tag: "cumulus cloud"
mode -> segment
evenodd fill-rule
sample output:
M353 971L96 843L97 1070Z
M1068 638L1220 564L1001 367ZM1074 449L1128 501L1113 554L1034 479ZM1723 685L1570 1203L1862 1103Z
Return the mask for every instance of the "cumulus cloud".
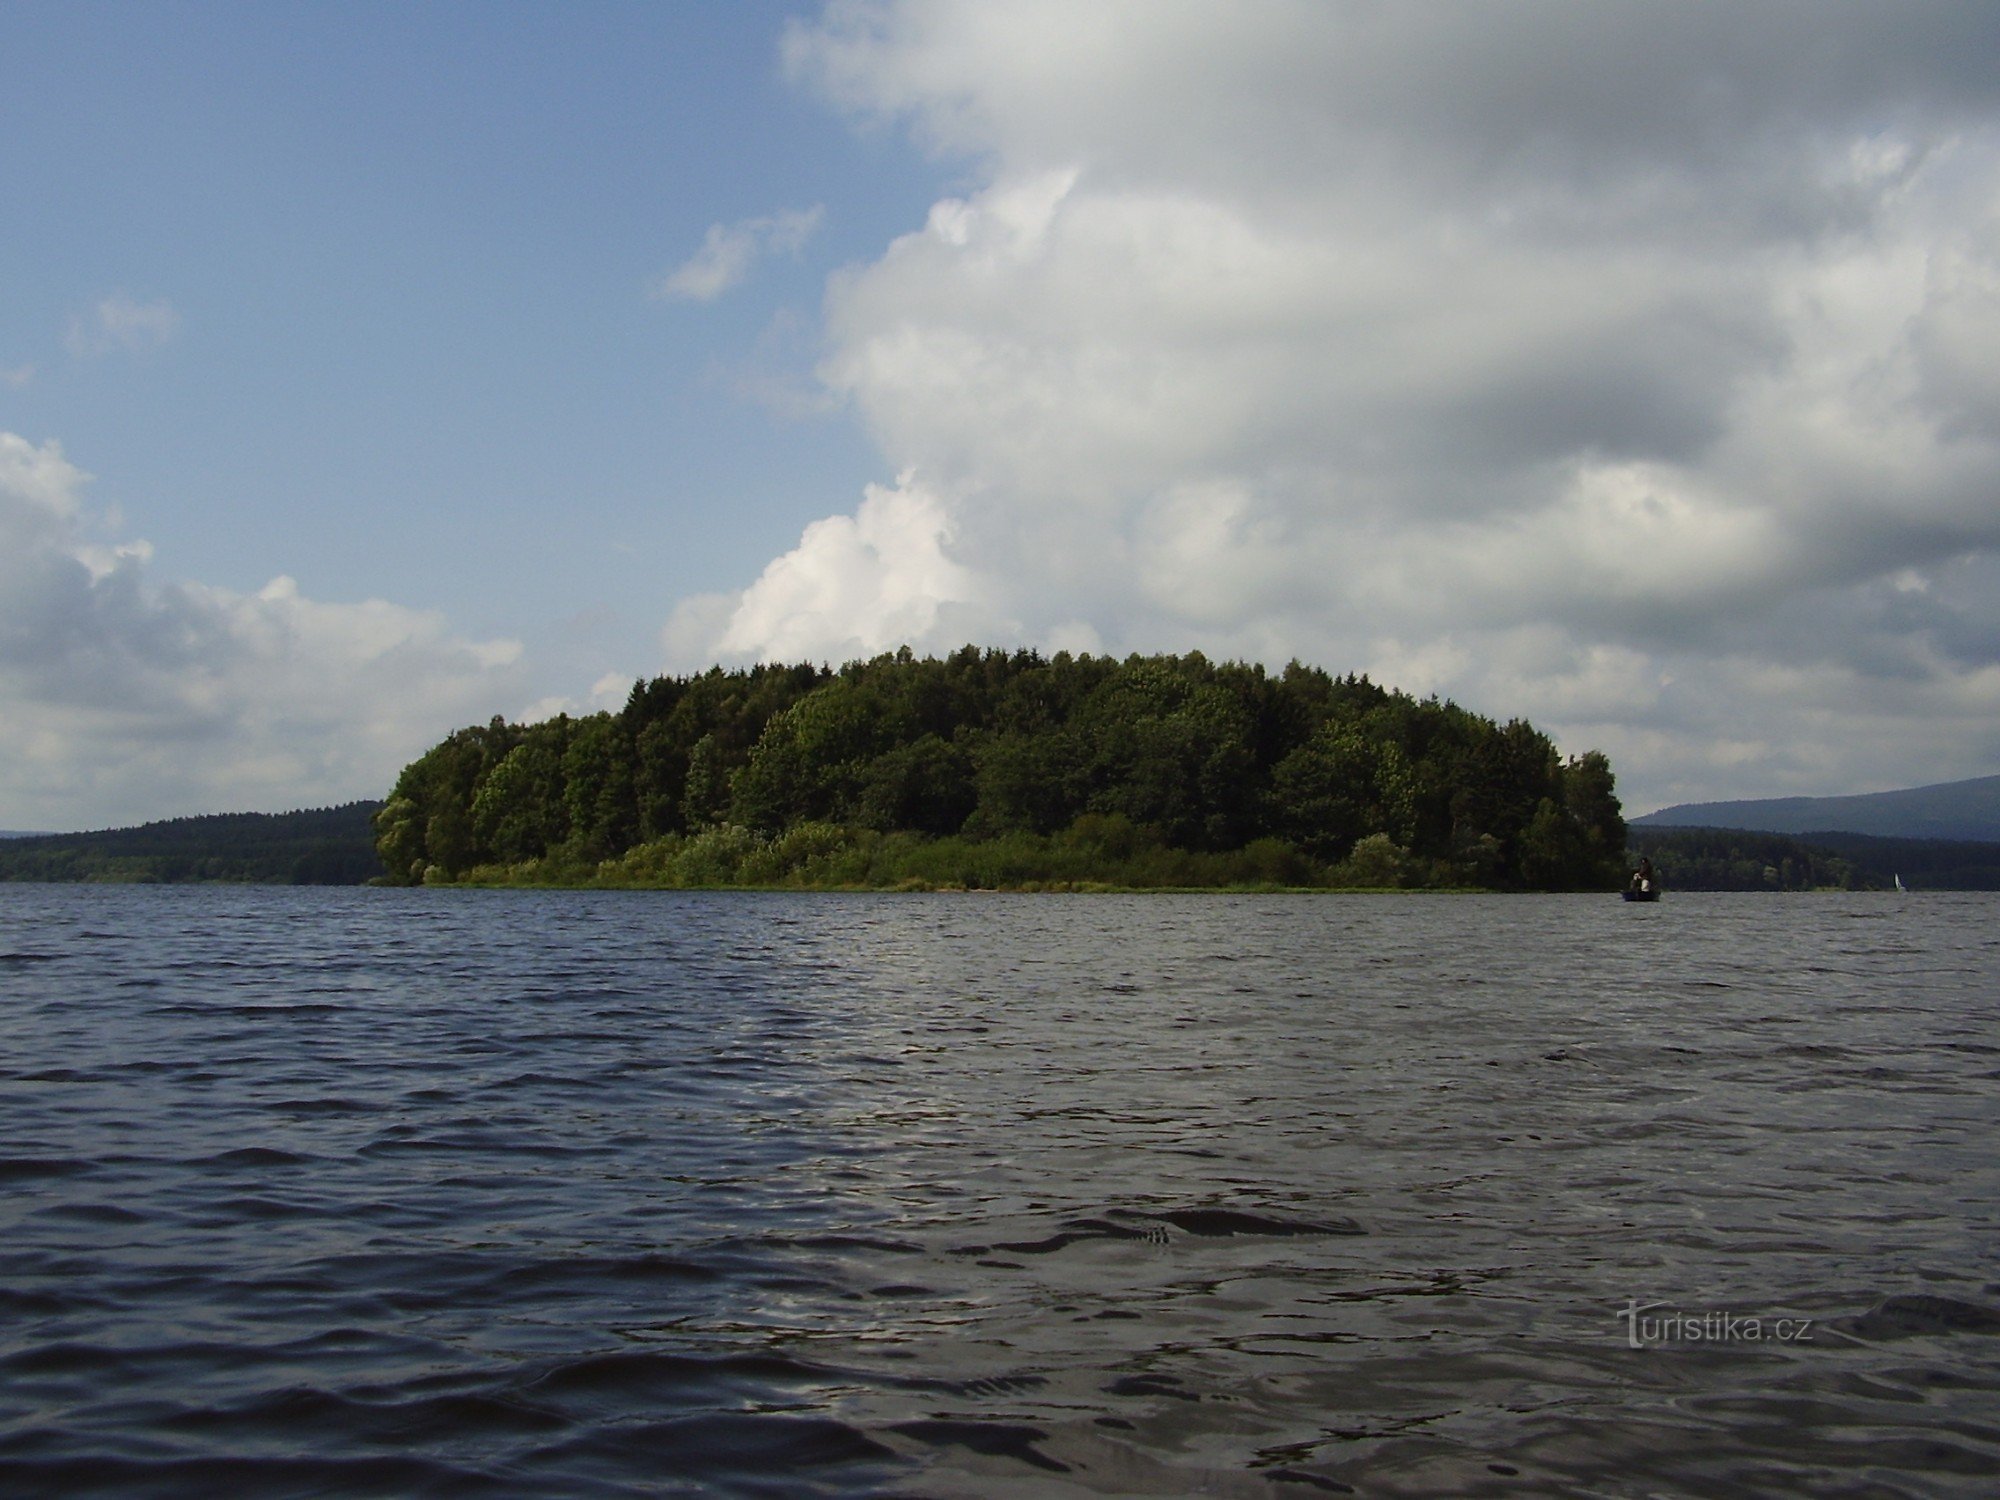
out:
M182 322L179 313L168 301L158 300L142 303L120 293L102 299L87 313L72 318L66 341L73 356L88 357L119 351L134 352L164 344L176 335Z
M655 299L711 302L743 282L759 260L774 255L796 255L819 227L824 215L823 205L804 210L786 210L769 216L744 219L732 224L714 224L707 230L702 248L674 270L660 278L652 288Z
M669 661L690 669L711 661L827 659L837 661L870 655L905 643L933 648L1020 628L991 615L982 582L950 555L951 523L940 499L906 474L894 489L871 485L853 517L837 516L809 524L796 548L771 562L756 581L738 594L701 596L682 603L665 629L664 642Z
M158 579L145 542L101 539L103 521L86 503L87 476L57 446L0 432L0 825L61 828L200 812L283 808L383 795L403 764L449 729L520 693L517 644L458 639L438 615L382 601L327 603L307 598L290 577L278 577L254 594Z
M580 716L603 712L614 712L622 708L630 695L635 678L634 674L612 672L601 675L592 685L590 692L583 701L567 695L549 695L536 700L520 713L508 716L519 722L530 724L543 722L563 715Z
M2000 377L2000 11L1876 4L1384 6L1302 0L982 4L844 0L785 38L791 75L856 116L895 124L970 175L924 224L829 283L822 382L865 422L951 567L876 597L847 537L868 510L830 521L744 593L688 606L676 620L683 651L836 656L966 601L1028 641L1314 659L1545 724L1572 747L1613 751L1634 806L1702 796L1852 791L2000 769Z

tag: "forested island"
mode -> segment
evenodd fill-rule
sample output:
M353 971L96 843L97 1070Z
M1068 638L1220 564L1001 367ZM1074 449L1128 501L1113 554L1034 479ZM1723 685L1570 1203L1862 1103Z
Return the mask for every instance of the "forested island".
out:
M1525 720L1499 723L1444 700L1422 699L1295 662L1275 674L1256 664L1213 663L1198 653L1123 658L967 648L937 660L904 651L842 666L768 665L636 682L622 711L518 725L499 720L455 732L406 768L374 823L388 883L1017 889L1342 887L1609 890L1624 880L1626 831L1608 759L1597 751L1566 759Z

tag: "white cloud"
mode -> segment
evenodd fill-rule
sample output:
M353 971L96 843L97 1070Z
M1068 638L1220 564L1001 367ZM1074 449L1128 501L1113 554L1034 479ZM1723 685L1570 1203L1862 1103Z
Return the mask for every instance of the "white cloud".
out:
M165 299L141 303L121 293L101 299L89 313L73 317L67 336L67 347L77 357L88 357L116 351L134 352L164 344L175 336L182 322L179 312Z
M12 433L0 432L0 525L5 527L16 546L30 545L70 527L80 513L80 493L92 477L69 463L59 444L52 441L39 447Z
M684 602L666 628L664 642L669 659L688 669L714 661L827 659L837 661L873 654L904 643L935 648L1018 627L1003 625L990 614L980 582L950 555L951 527L941 498L905 476L894 489L871 485L854 517L836 516L808 525L797 547L770 563L755 582L735 596L705 596Z
M0 383L14 390L23 389L32 382L36 371L32 364L24 364L0 369Z
M1985 7L1635 4L1375 7L1302 0L857 4L787 33L791 73L855 114L899 123L974 175L919 228L829 284L822 381L864 420L952 565L935 583L909 574L889 607L833 520L746 592L688 605L676 619L683 653L839 655L844 639L891 645L896 623L967 598L1030 641L1316 659L1545 724L1571 745L1613 750L1633 806L1692 795L1844 791L2000 770L2000 611L1988 598L2000 552L2000 81L2000 15ZM846 587L782 582L823 563Z
M92 540L101 523L85 503L86 476L56 446L0 432L0 825L56 829L209 811L275 809L383 795L402 766L452 726L491 715L494 704L520 693L517 644L456 638L439 615L380 601L325 603L305 597L290 577L279 577L254 594L157 579L145 542Z
M593 685L587 698L581 702L570 696L550 695L536 700L518 713L507 716L516 722L527 724L540 723L562 715L581 716L602 712L615 712L625 705L635 680L635 674L613 672L602 675Z
M702 248L673 271L660 278L653 287L653 296L658 299L709 302L744 282L758 260L774 255L796 255L819 227L825 214L822 205L803 210L785 210L770 216L745 219L729 225L715 224L707 230Z

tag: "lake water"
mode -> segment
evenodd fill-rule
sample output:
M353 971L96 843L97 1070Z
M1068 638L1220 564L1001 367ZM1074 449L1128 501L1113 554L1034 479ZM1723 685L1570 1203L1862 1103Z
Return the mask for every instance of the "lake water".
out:
M0 1494L28 1495L1767 1495L1990 1495L2000 1467L2000 901L1989 895L1670 896L1653 908L1602 897L1093 897L0 887Z

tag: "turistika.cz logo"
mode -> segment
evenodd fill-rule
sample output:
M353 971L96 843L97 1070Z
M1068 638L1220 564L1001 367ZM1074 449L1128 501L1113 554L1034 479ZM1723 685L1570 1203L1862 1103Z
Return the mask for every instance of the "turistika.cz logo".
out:
M1749 1342L1792 1343L1808 1341L1814 1320L1809 1318L1775 1317L1714 1311L1692 1313L1669 1308L1663 1301L1641 1304L1630 1298L1616 1316L1625 1323L1628 1347L1639 1349L1661 1344Z

